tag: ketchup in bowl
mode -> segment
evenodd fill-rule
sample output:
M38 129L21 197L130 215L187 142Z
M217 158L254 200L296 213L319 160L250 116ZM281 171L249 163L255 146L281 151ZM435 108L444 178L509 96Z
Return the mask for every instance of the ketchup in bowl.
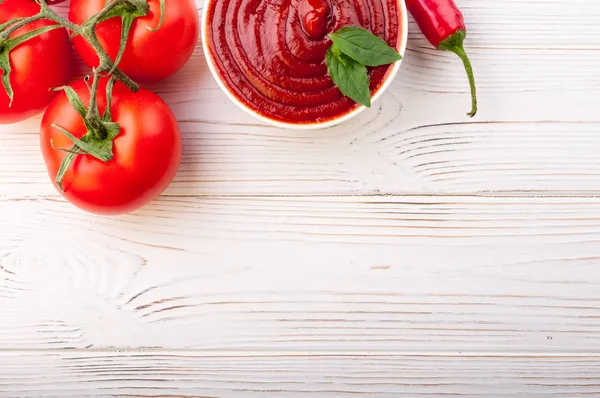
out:
M327 35L345 26L357 26L370 31L381 38L394 49L400 50L405 33L403 0L208 0L204 18L204 42L209 64L218 81L240 104L256 114L273 121L288 124L317 124L341 118L360 107L356 102L342 95L329 76L325 62L325 55L332 42ZM372 95L378 92L395 66L391 64L369 69L370 87Z

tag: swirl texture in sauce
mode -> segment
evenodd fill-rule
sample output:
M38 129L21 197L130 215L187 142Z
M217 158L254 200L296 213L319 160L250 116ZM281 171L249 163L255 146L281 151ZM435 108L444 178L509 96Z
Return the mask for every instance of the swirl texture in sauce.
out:
M324 56L331 43L327 34L349 25L362 27L385 40L392 48L399 48L401 30L398 4L396 0L212 0L208 2L207 19L207 41L211 58L224 84L237 99L255 112L275 121L298 124L323 122L345 115L360 106L349 98L344 97L328 75ZM386 65L369 69L372 94L378 90L393 66Z

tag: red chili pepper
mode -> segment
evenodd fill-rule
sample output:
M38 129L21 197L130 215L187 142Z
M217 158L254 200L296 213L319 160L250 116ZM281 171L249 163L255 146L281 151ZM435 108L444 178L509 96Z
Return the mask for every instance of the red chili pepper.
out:
M435 48L454 52L460 57L464 64L470 84L472 101L472 110L467 114L472 118L477 112L477 100L475 80L471 64L463 46L464 39L466 38L467 32L463 16L453 0L406 0L407 7L422 31L429 41Z

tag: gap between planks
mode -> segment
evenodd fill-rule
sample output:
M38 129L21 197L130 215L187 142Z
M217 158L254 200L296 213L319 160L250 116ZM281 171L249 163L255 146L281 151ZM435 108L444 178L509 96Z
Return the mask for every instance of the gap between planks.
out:
M106 355L116 355L120 356L127 355L135 356L158 355L190 356L206 358L216 357L223 358L254 358L261 357L265 358L278 357L336 357L340 358L349 357L387 357L385 356L448 358L460 357L465 358L594 358L600 359L600 351L580 352L559 352L549 351L531 352L521 351L517 352L501 351L435 351L417 350L413 351L407 350L345 350L341 351L319 350L302 351L292 350L210 350L160 348L137 348L121 347L116 348L60 349L0 349L0 357L14 354L31 355L43 354L78 355L83 354Z
M166 193L162 194L156 199L163 198L218 199L261 199L265 198L280 199L302 199L363 198L422 198L425 200L429 198L496 199L600 199L600 192L598 191L519 191L501 191L497 192L463 193L401 193L403 192L377 193L337 194L284 194L276 193L270 194L266 193L246 194L241 193L221 194L206 194ZM0 195L0 201L41 200L62 200L60 194L50 195L40 195L36 194L28 195Z

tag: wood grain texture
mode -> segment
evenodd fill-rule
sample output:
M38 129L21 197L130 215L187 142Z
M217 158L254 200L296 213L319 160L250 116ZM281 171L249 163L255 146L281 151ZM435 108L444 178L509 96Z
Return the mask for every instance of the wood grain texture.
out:
M0 349L97 348L113 347L254 350L353 351L456 351L563 352L599 353L600 307L598 262L600 258L600 199L549 199L448 197L422 198L388 196L347 198L164 198L136 214L111 220L83 214L66 204L50 199L1 201L0 226Z
M596 356L489 356L392 355L323 355L285 354L232 356L186 352L149 353L145 352L39 352L26 354L0 353L0 398L79 397L192 397L201 398L280 397L361 397L369 396L386 397L484 397L507 398L520 397L535 398L600 396L600 358Z
M481 111L476 120L468 121L464 113L469 109L468 85L460 62L454 55L431 49L411 22L409 46L400 75L386 95L370 110L342 126L322 131L303 132L282 130L263 125L230 103L209 74L201 49L197 49L190 63L176 76L152 87L171 105L181 125L184 141L184 159L178 176L166 193L170 195L324 194L429 193L550 192L598 194L600 187L599 173L600 123L597 110L600 106L600 36L597 31L600 20L597 2L586 0L522 1L488 0L483 7L480 0L465 0L460 2L469 25L468 49L477 72ZM56 195L47 177L38 146L38 118L19 125L0 128L0 197Z
M0 398L79 397L442 397L523 397L532 398L600 396L600 118L597 111L600 105L600 4L595 0L457 0L470 27L467 48L476 70L482 111L471 122L463 115L469 108L468 83L456 56L431 49L411 20L408 48L399 77L377 105L341 127L311 132L285 131L260 124L230 103L210 76L200 47L180 74L151 87L171 105L181 125L185 149L179 175L163 197L133 215L107 219L81 213L58 197L45 173L38 142L38 118L0 130Z

